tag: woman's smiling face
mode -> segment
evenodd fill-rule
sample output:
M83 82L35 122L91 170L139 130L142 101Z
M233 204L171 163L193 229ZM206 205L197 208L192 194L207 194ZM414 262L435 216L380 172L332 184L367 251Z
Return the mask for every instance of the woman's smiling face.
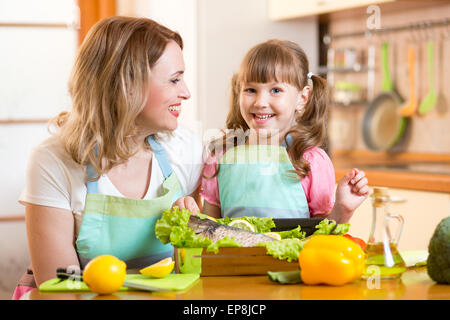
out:
M252 82L243 84L241 88L240 97L240 112L250 129L254 129L258 135L267 134L273 135L278 134L281 140L295 122L295 111L304 106L304 99L301 91L294 86L283 82L256 83Z
M141 123L153 133L167 130L171 131L176 129L178 124L177 119L181 111L181 101L189 99L190 94L183 77L185 66L181 48L176 42L170 41L167 45L162 55L151 69L148 91L148 97L147 102L141 114Z

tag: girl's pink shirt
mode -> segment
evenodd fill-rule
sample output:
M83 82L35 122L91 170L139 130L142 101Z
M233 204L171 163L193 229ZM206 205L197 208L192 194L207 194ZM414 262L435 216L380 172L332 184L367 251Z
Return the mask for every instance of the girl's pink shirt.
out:
M335 174L333 164L325 151L317 147L313 147L304 151L303 158L309 162L310 166L310 170L307 176L302 179L301 183L308 203L311 216L318 214L322 214L330 212L334 206L335 198L334 187L335 189ZM220 204L219 191L217 177L211 178L202 177L200 194L207 202L220 208ZM203 175L207 177L213 176L216 171L217 159L215 155L210 155L205 161Z

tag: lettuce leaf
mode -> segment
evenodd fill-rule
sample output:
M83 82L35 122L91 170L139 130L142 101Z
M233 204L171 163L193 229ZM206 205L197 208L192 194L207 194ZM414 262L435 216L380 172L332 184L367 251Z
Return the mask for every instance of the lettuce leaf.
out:
M198 235L188 226L189 217L192 213L186 209L180 209L175 207L164 211L161 218L156 222L155 229L156 236L161 242L165 244L170 242L173 246L188 248L205 248L209 252L213 252L218 253L219 248L224 247L243 247L232 238L226 237L214 243L209 238ZM290 262L294 260L298 260L299 253L309 238L305 238L305 233L301 231L300 225L297 228L287 231L278 232L283 240L260 243L257 246L265 247L268 254L282 260L286 259ZM246 220L254 226L256 231L260 233L270 232L270 230L276 226L272 217L246 217L232 218L226 217L222 219L217 219L217 222L222 224L227 225L232 221L238 219ZM324 219L316 226L316 230L313 235L318 234L331 234L342 235L347 233L351 224L338 224L333 220ZM199 213L196 216L202 219L206 219L209 216Z
M217 253L219 247L238 247L243 246L233 239L226 237L214 243L209 238L198 235L195 234L194 230L189 227L188 224L189 218L192 213L188 210L184 208L180 210L177 206L173 208L165 210L163 213L161 218L155 223L155 233L157 238L164 244L170 243L175 246L186 248L207 248L207 251L213 251ZM196 215L201 219L205 219L209 216L199 213Z
M343 224L336 224L336 221L325 218L315 227L319 230L317 230L312 234L314 235L319 234L323 234L327 235L331 234L340 235L346 234L350 228L350 224L349 223Z
M257 244L258 246L262 246L266 248L268 254L273 256L281 260L286 260L289 262L298 260L298 256L309 238L305 238L305 233L300 231L300 225L297 228L289 231L278 232L282 238L282 241L277 241ZM322 234L329 235L329 234L340 235L346 234L350 227L350 223L342 224L337 224L335 220L331 220L324 218L316 227L317 230L312 235Z
M193 230L187 226L191 212L186 209L180 210L177 206L172 209L168 209L164 211L161 218L156 222L155 227L155 233L157 238L164 244L171 242L170 239L172 233L176 231L177 235L173 235L176 237L180 234L184 232L189 233L189 230ZM187 234L186 236L188 237L191 235Z
M212 244L212 240L206 237L196 235L193 229L191 229L188 225L189 218L192 213L188 210L184 208L180 210L177 206L172 209L168 209L164 211L161 218L155 223L155 233L157 238L164 244L170 243L175 246L180 247L188 247L193 248L197 247L201 248L205 248ZM204 218L207 216L202 214L200 218Z
M300 240L305 238L305 234L307 233L301 231L301 227L299 225L297 228L290 230L277 232L281 237L281 239L286 239L295 238L300 239Z
M242 247L242 244L239 243L234 240L234 238L231 238L231 239L227 236L224 237L216 242L209 245L206 250L207 252L211 252L211 251L217 254L219 250L219 248L224 247Z
M267 252L267 254L271 255L276 258L283 260L287 259L288 262L299 260L298 259L299 254L306 242L306 240L302 240L295 238L293 239L284 239L277 241L267 242L263 243L259 243L258 246L265 247Z
M226 217L219 219L215 220L220 224L227 225L231 222L235 220L245 220L251 224L252 224L255 229L255 232L259 233L263 233L270 232L271 229L275 228L275 224L272 217L260 217L246 216L242 216L244 217L232 218Z

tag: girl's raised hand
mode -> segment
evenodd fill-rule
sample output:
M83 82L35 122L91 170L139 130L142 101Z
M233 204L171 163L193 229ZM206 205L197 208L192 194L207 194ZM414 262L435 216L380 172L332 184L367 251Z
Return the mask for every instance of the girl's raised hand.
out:
M368 180L364 172L354 167L350 172L345 175L338 183L336 191L336 202L343 210L352 214L361 204L369 195L369 191Z

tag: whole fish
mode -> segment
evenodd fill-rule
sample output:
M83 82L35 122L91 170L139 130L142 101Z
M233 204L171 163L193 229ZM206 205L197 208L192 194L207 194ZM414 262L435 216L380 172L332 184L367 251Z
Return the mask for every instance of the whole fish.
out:
M245 230L220 224L209 219L201 219L195 216L191 215L188 222L188 226L193 229L196 234L206 237L210 238L214 243L227 236L231 239L232 238L239 243L244 247L254 247L258 243L273 241L275 241L275 239L266 235Z

